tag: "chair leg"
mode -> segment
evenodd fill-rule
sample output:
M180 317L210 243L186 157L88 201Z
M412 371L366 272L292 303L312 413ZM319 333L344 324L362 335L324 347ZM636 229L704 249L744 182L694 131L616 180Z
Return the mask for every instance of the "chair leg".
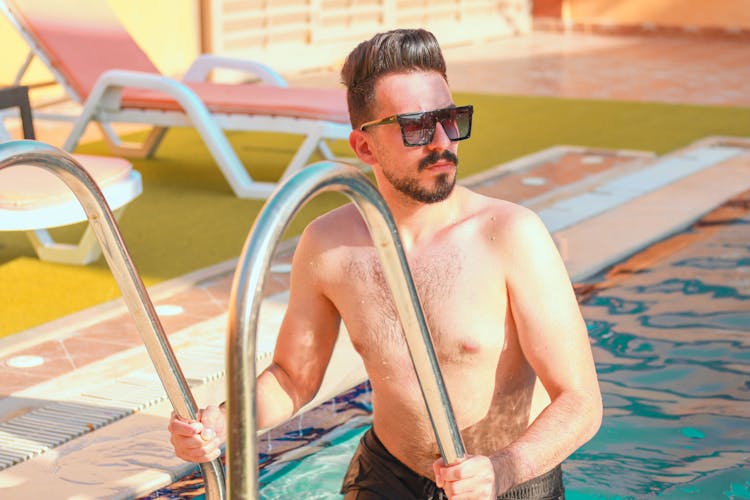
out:
M97 122L109 147L111 152L115 155L138 159L151 158L161 143L169 127L152 127L146 139L140 144L123 142L115 132L110 123L101 122Z
M90 225L87 225L84 233L77 244L68 244L55 242L47 230L42 229L26 232L39 258L46 261L60 263L76 265L86 265L98 259L101 254L101 249L95 234ZM113 211L114 217L118 222L125 209L125 205Z
M333 160L337 158L333 153L328 145L324 140L320 140L317 146L317 148L321 155L327 160Z
M354 166L366 173L370 171L370 166L360 160L355 156L351 156L341 157L336 155L331 151L330 147L324 139L320 139L317 149L324 158L326 160L343 162Z
M316 150L320 150L322 142L321 134L317 133L310 133L305 139L286 168L281 178L282 181L291 176L306 166L310 162L310 158Z
M186 111L194 126L237 197L252 199L267 199L278 185L274 182L266 182L253 180L226 137L223 130L219 128L211 116L194 107L186 107Z

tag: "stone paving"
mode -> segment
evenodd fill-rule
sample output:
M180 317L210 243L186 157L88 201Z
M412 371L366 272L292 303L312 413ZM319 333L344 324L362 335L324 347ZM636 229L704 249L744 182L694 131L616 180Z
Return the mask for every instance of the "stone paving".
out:
M536 32L528 36L501 39L466 46L445 48L444 52L448 68L448 79L454 91L559 97L604 99L692 104L750 106L750 44L746 38L663 35L605 35L576 32L564 33ZM336 85L339 78L335 70L292 77L291 82L310 85Z

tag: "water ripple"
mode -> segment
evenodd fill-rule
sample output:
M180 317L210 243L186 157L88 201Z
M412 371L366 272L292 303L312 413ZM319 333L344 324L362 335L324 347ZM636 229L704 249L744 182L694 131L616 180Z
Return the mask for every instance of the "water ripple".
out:
M688 311L656 315L654 316L645 315L640 318L641 325L652 328L667 329L691 329L698 328L736 330L741 330L750 331L750 311L733 311L711 312L703 313Z
M746 300L750 299L750 295L741 294L735 287L705 284L701 280L695 279L687 280L672 278L653 285L637 286L633 288L636 293L644 293L653 294L658 293L665 294L680 293L686 295L700 295L709 294L714 298L732 298L740 300Z
M717 270L726 269L733 270L742 267L750 267L750 257L746 257L735 259L730 258L708 257L696 257L675 262L672 266L679 267L690 267L709 270Z

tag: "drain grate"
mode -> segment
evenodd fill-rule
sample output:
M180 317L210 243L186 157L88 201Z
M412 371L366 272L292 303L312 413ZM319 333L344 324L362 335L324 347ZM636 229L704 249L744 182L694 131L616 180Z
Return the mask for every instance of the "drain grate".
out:
M77 437L125 416L120 408L97 407L87 404L71 402L55 402L0 424L0 470L33 457Z
M82 435L143 410L166 399L166 394L153 368L153 367L135 371L112 382L81 393L70 401L53 402L7 421L0 423L0 470L7 468L35 457ZM204 340L200 346L189 347L178 353L179 361L190 386L195 387L224 376L224 346L223 337L213 340ZM259 358L267 357L269 352L259 353Z

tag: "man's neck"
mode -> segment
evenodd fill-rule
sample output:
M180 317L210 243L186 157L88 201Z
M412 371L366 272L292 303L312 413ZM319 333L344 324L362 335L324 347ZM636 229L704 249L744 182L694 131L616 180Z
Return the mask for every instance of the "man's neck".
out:
M437 232L456 221L459 215L462 195L461 188L456 186L450 196L442 201L434 203L421 203L408 198L400 193L391 196L383 195L397 225L403 245L407 250L430 240Z

